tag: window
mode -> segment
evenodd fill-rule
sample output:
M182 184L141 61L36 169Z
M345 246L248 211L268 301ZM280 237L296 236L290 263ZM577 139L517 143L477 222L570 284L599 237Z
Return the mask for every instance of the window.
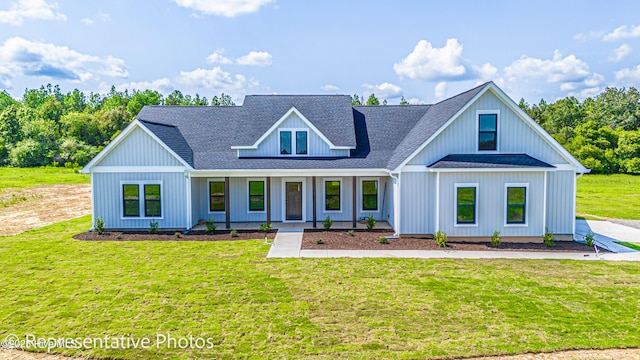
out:
M325 181L325 211L340 211L340 181L336 180L330 181Z
M209 184L210 205L209 212L225 212L225 181L210 181Z
M476 224L476 186L458 185L456 187L456 224Z
M478 149L479 150L497 150L497 121L498 115L494 113L494 114L478 114L479 122Z
M291 131L281 131L280 134L280 154L283 155L291 155L292 153Z
M160 184L144 184L145 204L145 217L161 217L161 203Z
M301 155L306 155L307 153L307 131L296 131L296 154Z
M265 181L249 181L249 211L265 211L265 191L264 187Z
M511 186L507 185L507 198L506 213L507 211L506 220L506 224L526 224L526 206L527 190L526 186Z
M136 217L140 216L139 184L124 184L123 187L124 211L123 213L124 217Z
M363 211L378 211L378 180L362 180L362 207Z
M123 211L123 217L139 217L143 216L149 218L162 217L161 192L161 184L159 183L139 181L141 182L126 183L122 183Z

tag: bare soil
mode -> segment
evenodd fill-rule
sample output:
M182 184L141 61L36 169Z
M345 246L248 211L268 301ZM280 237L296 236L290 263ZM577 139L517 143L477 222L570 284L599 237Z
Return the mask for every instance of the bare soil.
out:
M46 185L22 189L14 189L10 188L4 189L0 192L0 202L2 206L0 210L0 235L14 235L29 230L62 221L90 214L91 210L91 189L89 184L62 184L58 185Z
M392 232L380 232L354 231L352 236L346 231L329 231L313 232L305 231L303 236L302 249L367 250L462 250L485 251L545 251L578 252L593 251L593 249L583 244L571 241L556 242L554 247L550 248L542 243L502 243L499 248L492 247L488 242L475 243L467 242L447 242L447 247L443 248L436 245L435 241L431 239L418 239L410 238L388 239L388 244L380 243L380 238L392 236ZM317 239L322 239L322 244L318 244Z
M234 240L265 239L265 233L253 231L237 231L236 237L230 236L230 231L225 230L223 231L216 231L210 235L203 232L192 232L185 234L178 232L160 232L155 234L151 234L147 232L105 232L101 235L96 232L87 232L75 235L73 238L78 240L99 241L209 241ZM269 239L275 238L276 231L271 230L266 234Z

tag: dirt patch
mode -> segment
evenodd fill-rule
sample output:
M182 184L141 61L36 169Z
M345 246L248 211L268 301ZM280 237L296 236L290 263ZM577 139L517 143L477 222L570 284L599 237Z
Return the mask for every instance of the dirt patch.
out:
M355 231L352 237L347 231L335 231L313 232L304 231L302 249L312 249L361 250L462 250L485 251L548 251L571 252L589 252L594 250L583 244L570 241L556 243L555 247L550 248L541 243L502 243L499 248L494 248L488 243L448 242L446 248L438 247L433 239L416 239L410 238L388 239L388 244L381 243L379 238L392 236L392 232L377 232ZM318 244L317 239L322 239L322 244Z
M240 240L261 239L265 239L265 233L250 231L238 231L235 237L231 236L230 231L216 231L210 235L203 232L191 232L188 234L183 234L179 232L153 234L138 232L106 232L101 235L95 232L87 232L75 235L73 238L78 240L99 241L209 241L232 240ZM276 232L271 231L266 234L269 239L274 239Z
M23 189L4 189L0 195L0 201L3 205L0 209L0 235L14 235L24 231L86 215L91 213L91 188L89 184L61 184L59 185L46 185Z

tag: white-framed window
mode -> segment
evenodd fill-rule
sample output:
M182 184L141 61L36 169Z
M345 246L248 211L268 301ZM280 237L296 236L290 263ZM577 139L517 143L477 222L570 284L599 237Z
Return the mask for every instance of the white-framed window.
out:
M123 219L162 219L163 214L162 191L162 181L136 181L124 180L120 182L120 188L122 203L121 213Z
M505 183L505 226L528 226L528 211L529 183Z
M296 128L284 128L278 130L279 144L279 154L282 156L289 156L293 155L300 156L304 156L308 155L308 129Z
M478 214L477 210L478 200L478 183L455 183L454 210L455 221L454 226L458 227L463 226L478 226Z
M253 213L262 213L266 212L266 180L263 178L251 178L247 179L248 203L248 212Z
M224 178L213 178L208 180L209 207L209 213L224 213L226 210L225 195L225 182Z
M500 114L499 110L480 110L476 112L477 117L476 121L477 125L477 151L481 152L492 151L498 151L499 141L499 116Z
M324 212L342 212L342 179L325 179L324 182Z
M378 212L380 209L380 192L379 187L380 183L379 178L362 178L360 187L361 191L361 212Z

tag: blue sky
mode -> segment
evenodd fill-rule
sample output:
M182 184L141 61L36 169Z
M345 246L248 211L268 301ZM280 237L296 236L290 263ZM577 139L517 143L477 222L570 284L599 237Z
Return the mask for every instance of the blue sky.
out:
M0 88L19 98L26 89L49 83L60 85L63 92L77 88L85 92L107 92L112 84L121 89L153 89L165 94L177 89L187 94L211 97L225 91L240 103L245 94L374 94L392 104L398 103L401 96L414 103L433 103L489 80L494 81L517 101L522 97L534 104L542 98L551 101L567 96L585 97L598 95L606 86L637 87L640 82L640 2L634 1L404 1L371 1L217 0L84 0L0 0Z

